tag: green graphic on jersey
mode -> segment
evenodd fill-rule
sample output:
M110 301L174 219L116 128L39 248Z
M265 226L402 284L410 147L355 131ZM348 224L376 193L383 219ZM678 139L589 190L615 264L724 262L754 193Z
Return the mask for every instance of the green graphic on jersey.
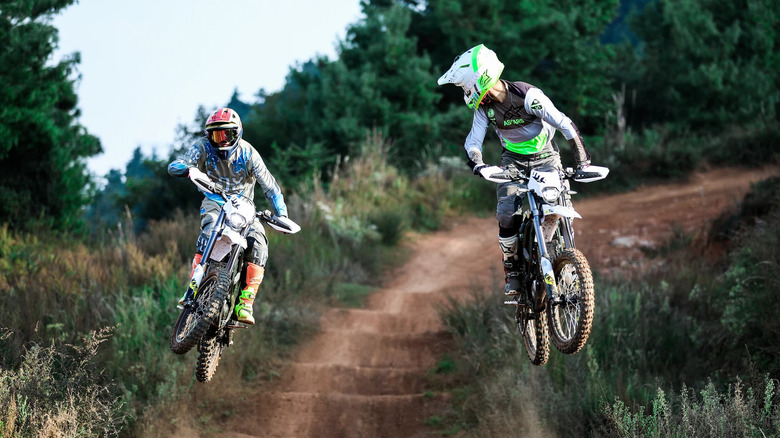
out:
M487 111L487 117L490 124L491 122L494 126L495 125L497 124L495 116L495 112L493 108L489 108Z
M543 133L530 140L524 142L514 143L505 140L505 147L510 151L520 154L533 154L538 152L544 147L547 142L547 135Z
M538 111L543 109L543 107L541 103L536 99L534 99L531 104L530 107L531 109L536 110Z
M517 119L505 120L504 122L504 126L517 125L522 125L525 123L524 119L520 118L521 119Z

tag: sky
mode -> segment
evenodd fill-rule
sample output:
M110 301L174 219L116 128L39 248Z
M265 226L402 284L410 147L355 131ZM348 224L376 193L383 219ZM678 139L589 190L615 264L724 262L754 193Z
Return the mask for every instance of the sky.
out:
M220 1L190 0L137 0L121 2L101 0L81 0L53 18L52 25L59 29L59 42L54 61L74 52L81 52L81 62L77 68L80 78L76 85L81 113L79 123L101 140L104 152L87 160L89 171L100 178L113 169L123 170L138 145L147 157L155 151L159 157L166 157L175 139L176 125L192 125L199 104L209 108L227 104L236 89L244 102L254 102L260 88L270 93L280 90L291 67L320 55L335 59L337 42L344 39L347 26L362 19L359 0L242 0Z

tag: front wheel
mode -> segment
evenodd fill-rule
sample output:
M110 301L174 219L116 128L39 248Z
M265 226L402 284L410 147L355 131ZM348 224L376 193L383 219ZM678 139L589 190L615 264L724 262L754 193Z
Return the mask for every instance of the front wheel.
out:
M189 304L179 315L170 338L170 349L177 354L184 354L197 344L212 324L216 321L220 311L222 303L227 295L229 288L229 282L227 274L224 269L216 268L208 273L203 280L193 303Z
M554 270L557 283L558 293L547 307L549 329L552 342L558 350L565 354L574 354L581 350L588 338L592 327L595 303L592 273L586 258L578 249L566 249L555 259Z

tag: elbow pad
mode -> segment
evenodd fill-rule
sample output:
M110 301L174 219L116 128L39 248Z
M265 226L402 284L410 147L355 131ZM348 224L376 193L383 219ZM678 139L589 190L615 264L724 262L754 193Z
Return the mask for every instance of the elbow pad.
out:
M183 177L188 176L189 172L189 168L185 162L181 160L176 160L171 162L168 167L168 171L169 175L176 177Z
M272 196L270 200L278 216L286 216L288 215L286 206L283 195L279 193Z

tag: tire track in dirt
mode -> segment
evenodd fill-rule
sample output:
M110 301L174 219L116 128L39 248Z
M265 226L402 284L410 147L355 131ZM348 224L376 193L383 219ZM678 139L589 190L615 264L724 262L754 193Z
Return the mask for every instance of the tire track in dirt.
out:
M305 343L279 381L261 394L246 395L245 412L236 412L227 423L219 426L221 438L254 437L406 437L428 436L431 432L422 422L436 412L442 397L424 398L427 371L434 367L447 346L447 336L435 310L449 295L464 296L475 288L501 280L500 254L496 242L497 229L494 218L465 218L448 230L412 238L413 256L393 273L383 289L372 295L363 309L330 309L323 315L320 333ZM625 244L621 237L631 237L630 241L657 245L668 237L672 223L688 231L704 227L725 209L741 200L751 183L776 173L775 167L756 170L722 169L695 175L688 183L642 187L630 193L597 197L579 201L575 197L575 207L585 219L575 222L578 244L596 270L616 270L641 261L642 253L638 247Z

